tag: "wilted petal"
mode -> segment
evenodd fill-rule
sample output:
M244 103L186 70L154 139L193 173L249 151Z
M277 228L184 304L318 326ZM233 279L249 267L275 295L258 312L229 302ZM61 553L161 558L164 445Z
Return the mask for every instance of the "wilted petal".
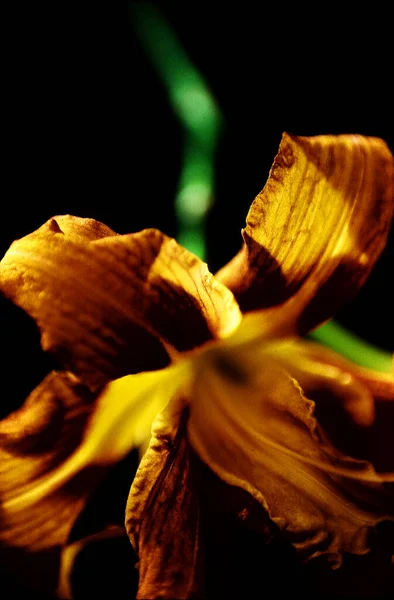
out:
M316 402L316 414L330 440L344 453L370 460L378 471L394 470L394 440L392 433L394 426L394 378L392 373L379 372L356 365L330 349L315 342L302 340L275 343L275 355L301 385L307 396Z
M348 374L347 380L350 386L355 380L359 381L371 394L376 399L394 401L394 376L392 372L377 371L358 365L326 346L309 340L297 339L277 344L282 359L287 356L298 369L296 377L306 391L313 389L315 373L318 381L325 376L324 367L336 367L339 371L326 371L328 377L334 378L334 373L340 376L341 373ZM299 379L302 375L301 370L305 375L305 379Z
M160 411L165 407L172 397L178 397L186 388L189 371L187 361L160 371L150 372L126 376L107 384L97 396L83 431L83 437L73 453L66 453L61 464L49 472L34 471L27 486L14 489L17 465L11 465L10 476L4 479L5 484L9 485L11 494L8 499L6 487L3 508L11 514L20 511L45 499L62 488L85 468L92 467L107 467L120 461L133 449L138 447L149 436L153 420ZM20 435L23 444L24 438L24 423L16 414L17 427L23 431ZM40 422L35 414L34 421ZM52 447L49 456L53 453Z
M67 215L59 215L49 221L48 225L53 228L54 232L62 233L69 239L75 242L80 242L85 243L107 237L119 235L106 225L94 219L88 218L84 218L65 214Z
M394 472L378 474L369 462L344 455L329 442L315 416L315 403L306 398L297 382L291 377L275 351L275 344L242 346L235 351L224 344L201 357L191 401L188 434L191 443L204 462L227 483L240 486L251 494L265 507L273 521L283 530L302 558L307 560L324 554L334 566L340 566L344 552L359 555L369 552L376 525L394 519ZM391 554L381 558L390 562ZM256 359L260 366L256 370Z
M189 446L185 434L185 424L188 414L185 403L181 400L169 404L155 421L151 443L143 458L130 491L126 512L126 527L133 546L139 557L139 586L137 598L145 600L155 598L185 599L202 597L201 555L199 527L200 516Z
M43 578L45 573L44 587L54 586L58 556L50 551L66 541L75 520L85 504L88 491L100 480L100 472L91 473L68 484L60 493L54 493L42 499L39 503L19 504L19 499L28 497L36 489L36 482L51 476L78 446L91 411L94 395L86 388L82 386L69 373L51 373L31 394L22 408L0 422L0 524L1 562L26 579ZM27 559L25 554L26 549L34 553ZM51 574L51 564L54 570Z
M65 216L53 218L35 232L13 243L0 264L0 290L32 316L41 329L43 349L54 353L58 360L94 388L122 375L165 366L170 360L160 340L169 348L180 350L190 349L212 338L225 336L240 322L241 314L231 292L213 278L204 263L161 232L152 229L129 235L116 235L103 224Z
M78 383L75 376L66 373L51 375L36 389L23 407L0 423L0 441L2 469L0 475L0 499L1 503L0 536L11 568L20 568L19 551L28 550L34 553L62 546L66 542L76 518L84 506L88 495L101 480L109 467L123 458L148 435L154 418L166 405L170 398L181 392L187 373L187 363L160 371L130 375L110 383L97 395Z
M244 312L278 305L293 297L290 303L264 317L270 323L266 326L271 329L277 319L282 327L304 333L335 314L340 306L354 296L367 277L384 248L393 213L394 183L393 157L384 141L377 138L352 135L300 137L283 134L280 147L265 187L252 203L243 232L244 244L239 254L215 276L231 289Z
M394 379L391 373L378 372L358 366L332 350L318 343L298 339L280 341L271 345L275 353L275 357L299 383L304 391L308 395L317 391L327 391L340 400L343 407L354 421L360 425L371 425L374 420L375 398L394 400Z

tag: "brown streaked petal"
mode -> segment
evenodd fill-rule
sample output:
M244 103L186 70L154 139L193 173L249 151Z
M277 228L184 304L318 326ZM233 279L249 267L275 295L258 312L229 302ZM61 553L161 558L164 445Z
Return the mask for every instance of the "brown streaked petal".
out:
M281 362L274 344L244 345L235 350L224 342L202 355L191 397L188 436L192 446L207 465L220 477L230 485L237 485L246 490L264 506L273 521L285 534L304 561L322 556L335 568L340 565L344 554L362 555L369 552L377 525L384 528L394 519L394 471L378 474L370 462L343 454L326 439L315 414L315 403L307 398ZM381 558L390 562L393 546Z
M62 233L66 237L75 242L80 242L85 243L97 240L103 238L119 235L106 225L94 219L74 216L66 214L67 215L58 215L49 220L43 227L50 226L54 232Z
M110 466L122 459L148 435L153 419L167 404L172 397L176 398L184 392L189 372L189 364L185 361L159 372L148 372L124 377L105 386L98 395L78 383L77 377L68 373L52 374L33 392L23 407L0 422L0 457L1 461L0 486L1 515L0 520L0 538L13 567L19 568L26 551L33 553L35 560L41 551L52 550L66 542L76 518L84 506L89 492L93 491Z
M134 548L139 558L139 580L138 599L165 598L180 599L203 598L199 507L189 446L185 434L185 424L188 414L182 401L170 403L166 409L157 417L152 430L153 434L150 445L142 460L131 488L126 510L126 528Z
M13 243L0 264L0 290L34 318L42 331L42 348L54 353L57 359L69 369L79 375L93 388L125 374L164 367L170 360L159 339L167 346L180 350L188 350L212 338L225 336L240 322L241 314L231 292L211 275L204 263L161 232L151 229L128 235L111 235L99 238L107 229L104 225L67 217L53 218L35 232Z
M339 400L344 410L353 421L361 426L367 426L372 424L375 416L374 409L374 400L372 392L360 381L354 373L357 369L352 370L352 363L345 360L341 361L331 362L324 360L324 347L319 354L319 344L309 346L308 342L296 341L283 341L272 345L275 349L275 357L297 381L308 396L317 391L326 391ZM384 381L384 377L380 378Z
M30 395L23 406L0 422L1 465L1 498L3 508L31 489L38 478L45 477L54 470L78 447L88 420L93 410L95 395L87 388L81 385L72 374L65 372L51 372Z
M284 134L266 185L252 203L243 232L244 244L239 254L216 274L217 278L232 290L243 312L279 305L295 295L295 301L286 306L287 318L300 333L304 333L334 315L343 304L352 298L364 282L384 247L391 222L394 202L394 179L393 158L385 142L379 138L350 135L301 137ZM278 311L272 311L266 319L274 320L284 315Z
M75 520L83 508L88 494L100 480L101 474L98 469L85 474L71 482L58 493L53 493L36 504L32 502L28 508L18 505L18 498L27 495L34 490L36 481L51 476L78 446L93 406L94 396L87 388L79 384L71 374L53 372L34 390L21 408L0 422L0 534L2 563L27 580L37 583L45 575L45 584L54 586L58 558L56 548L66 541ZM51 563L55 572L49 572Z
M315 412L319 422L333 444L345 454L368 460L374 465L377 471L394 471L394 440L392 434L394 427L394 376L390 373L379 372L356 365L334 351L315 342L303 340L298 340L293 342L276 344L275 354L301 385L307 396L316 402Z
M5 481L9 481L12 495L4 499L3 508L9 515L18 514L43 501L51 495L60 491L84 470L93 467L108 467L125 458L130 451L138 447L149 435L153 421L157 415L168 403L171 399L180 397L189 388L190 364L186 360L160 371L148 372L126 376L108 384L97 394L79 444L72 453L68 453L62 462L49 472L34 472L29 483L20 489L14 489L15 481L10 477L16 475L14 467L11 463L10 476ZM17 426L22 429L21 439L24 443L23 420L17 416Z
M313 374L316 368L316 372L317 376L324 375L323 370L324 365L338 368L340 372L347 373L354 379L358 380L361 384L367 388L374 398L383 401L394 401L394 374L390 372L376 371L372 369L361 366L353 362L326 346L314 341L303 339L297 339L278 345L285 349L288 356L292 353L301 368L305 369L305 373L310 372L312 376L309 384L313 383ZM295 373L294 378L298 379L305 391L309 393L308 379L301 381Z

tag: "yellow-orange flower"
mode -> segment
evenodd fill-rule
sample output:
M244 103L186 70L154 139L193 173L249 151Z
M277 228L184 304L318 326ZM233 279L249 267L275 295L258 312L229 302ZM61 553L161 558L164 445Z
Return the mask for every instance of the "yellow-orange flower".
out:
M79 543L67 546L73 525L104 471L151 438L131 487L125 518L126 530L139 557L139 598L202 596L199 498L192 483L195 455L227 485L245 490L271 523L294 547L301 561L325 560L331 569L340 569L345 556L373 555L380 537L372 534L394 520L394 465L378 456L351 456L351 443L342 447L323 414L327 399L341 409L338 424L345 438L351 421L363 431L373 430L377 405L394 400L394 376L364 370L301 336L329 318L359 290L383 250L392 219L394 190L392 156L383 140L355 135L300 137L284 134L266 185L251 205L239 254L214 276L203 262L160 231L151 229L120 236L98 221L69 216L55 216L35 232L13 243L0 264L1 292L33 317L41 330L42 348L55 356L64 369L52 372L28 397L23 407L0 422L0 485L2 554L22 570L21 555L38 565L46 550L57 548L62 552L60 578L52 585L63 598L72 594L67 576ZM394 552L394 539L378 555L385 574ZM246 505L242 514L246 520L250 512Z

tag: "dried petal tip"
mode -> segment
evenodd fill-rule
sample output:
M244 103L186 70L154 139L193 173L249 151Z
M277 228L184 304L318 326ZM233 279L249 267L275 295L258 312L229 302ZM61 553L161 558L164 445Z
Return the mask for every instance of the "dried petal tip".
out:
M394 163L392 155L385 142L379 138L356 135L324 135L313 137L298 137L284 133L266 185L254 200L248 213L246 227L243 231L244 245L239 254L215 276L232 290L243 311L250 311L278 305L294 297L287 310L286 320L294 322L294 329L303 334L334 315L341 306L352 298L363 284L385 246L393 212L394 200Z

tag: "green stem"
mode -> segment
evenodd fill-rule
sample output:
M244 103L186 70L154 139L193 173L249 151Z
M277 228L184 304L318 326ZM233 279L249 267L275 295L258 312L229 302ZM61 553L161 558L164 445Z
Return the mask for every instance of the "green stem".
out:
M384 372L391 372L392 366L392 355L388 352L377 348L346 329L333 320L331 320L317 329L308 336L333 349L351 360L358 365Z
M183 167L180 175L178 189L175 201L175 207L179 230L178 239L184 246L202 259L206 259L205 226L206 216L213 202L214 196L214 156L223 121L220 111L207 85L186 54L175 34L157 8L151 3L133 3L132 11L133 23L140 40L167 91L170 103L184 130L184 148Z
M184 156L175 203L175 208L179 229L177 237L180 243L202 259L206 259L205 223L207 214L214 200L214 157L218 140L223 124L223 117L205 81L189 59L177 37L161 13L153 3L145 2L133 2L132 7L133 24L141 42L168 94L169 101L184 130ZM390 371L392 367L392 358L390 354L373 346L345 329L335 322L331 321L312 332L310 337L333 349L360 365L382 371Z

